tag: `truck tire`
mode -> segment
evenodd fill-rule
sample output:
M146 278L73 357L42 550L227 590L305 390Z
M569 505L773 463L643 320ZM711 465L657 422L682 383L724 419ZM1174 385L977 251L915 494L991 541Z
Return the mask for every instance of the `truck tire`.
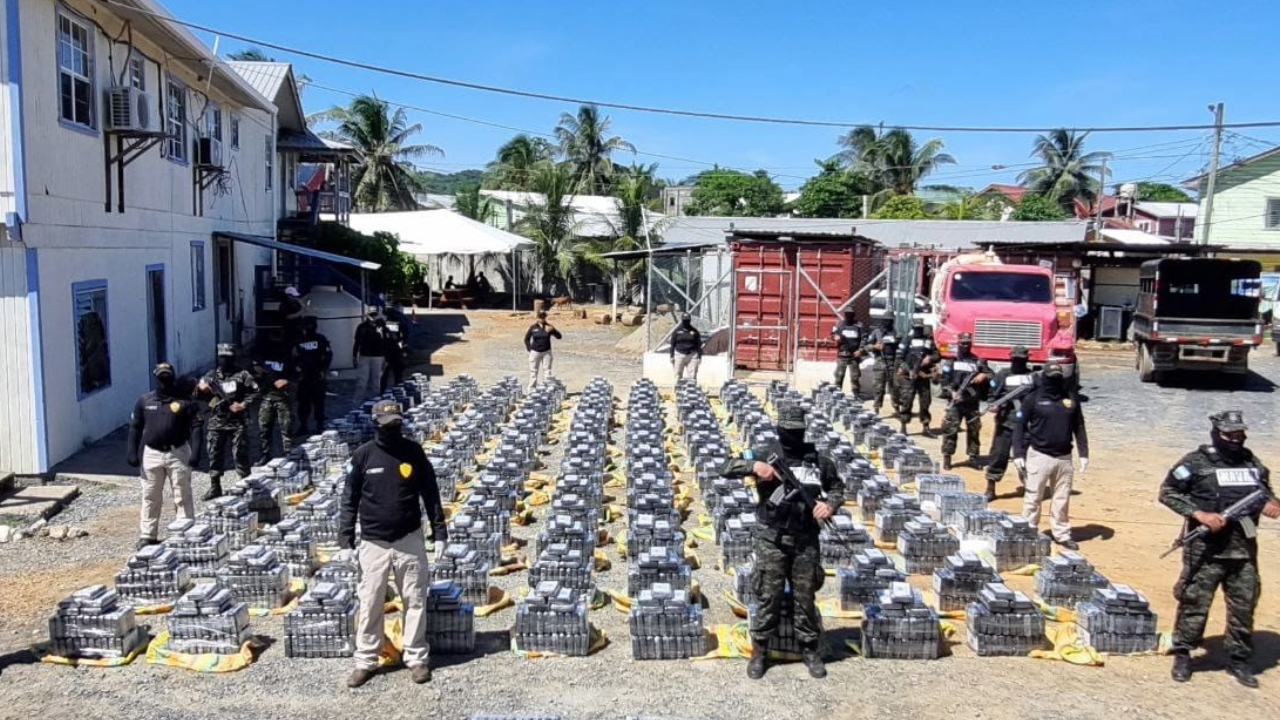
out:
M1158 382L1158 375L1154 368L1154 363L1149 349L1145 343L1139 343L1137 349L1138 358L1137 365L1139 380L1144 383Z

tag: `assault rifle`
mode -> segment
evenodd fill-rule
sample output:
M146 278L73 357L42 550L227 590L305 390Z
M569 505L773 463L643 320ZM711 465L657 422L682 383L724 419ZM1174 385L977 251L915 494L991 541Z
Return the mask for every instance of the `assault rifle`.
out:
M1035 388L1034 383L1028 383L1014 388L990 403L983 406L981 411L984 413L997 410L1005 405L1020 399L1032 392Z
M1233 504L1221 513L1222 517L1229 523L1238 522L1245 526L1246 534L1250 534L1253 529L1252 515L1260 510L1271 498L1270 493L1264 488L1260 488ZM1163 558L1180 548L1195 540L1202 538L1210 533L1208 526L1200 525L1178 537L1159 558Z
M764 462L770 466L780 481L780 485L770 497L767 502L776 507L788 502L801 502L810 518L817 503L822 499L820 495L815 495L797 478L779 454L773 452ZM825 526L830 520L821 523Z

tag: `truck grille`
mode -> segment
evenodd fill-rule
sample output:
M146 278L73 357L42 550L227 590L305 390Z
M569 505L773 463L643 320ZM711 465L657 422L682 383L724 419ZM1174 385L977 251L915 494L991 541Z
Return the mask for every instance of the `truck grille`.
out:
M980 319L976 321L974 343L978 346L1011 348L1020 344L1029 349L1039 349L1042 345L1042 327L1038 322Z

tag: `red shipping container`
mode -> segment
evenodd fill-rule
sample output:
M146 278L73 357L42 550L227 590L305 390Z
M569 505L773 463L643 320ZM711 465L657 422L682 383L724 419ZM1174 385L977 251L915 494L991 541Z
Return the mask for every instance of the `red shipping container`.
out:
M836 358L836 345L830 333L840 319L833 310L868 283L883 266L883 250L872 241L845 236L837 238L803 242L736 237L731 244L735 252L736 312L736 363L739 367L764 370L786 370L798 359L832 361ZM869 293L864 293L851 307L860 321L869 322Z

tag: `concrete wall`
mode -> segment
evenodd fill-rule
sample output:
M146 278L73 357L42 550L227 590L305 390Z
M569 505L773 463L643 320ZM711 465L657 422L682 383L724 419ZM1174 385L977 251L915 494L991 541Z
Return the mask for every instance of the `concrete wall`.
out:
M25 473L35 471L42 466L45 452L43 433L40 421L44 406L36 394L39 367L37 362L39 350L38 336L31 331L37 327L38 309L37 298L38 287L32 283L34 252L17 247L5 247L0 239L0 414L0 469Z
M1266 205L1269 198L1280 198L1280 155L1275 155L1241 166L1220 171L1217 181L1211 227L1197 227L1197 233L1208 232L1208 244L1229 246L1233 248L1280 248L1280 228L1268 229L1265 224ZM1204 205L1202 201L1199 216L1204 218ZM1201 183L1201 196L1207 187Z
M697 378L699 386L705 389L717 391L731 377L728 355L707 355L702 358ZM668 353L650 352L643 356L643 376L660 386L675 386L674 370Z

